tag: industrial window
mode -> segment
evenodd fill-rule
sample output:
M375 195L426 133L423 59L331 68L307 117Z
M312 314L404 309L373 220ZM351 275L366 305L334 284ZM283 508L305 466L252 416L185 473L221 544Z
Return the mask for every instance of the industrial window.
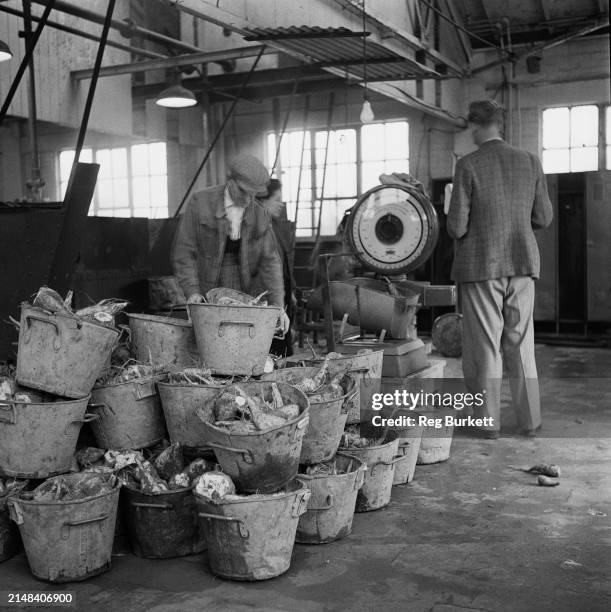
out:
M281 142L277 167L279 176L283 184L283 196L287 204L287 216L297 222L296 235L303 237L315 235L318 227L320 206L322 202L322 215L320 225L322 235L334 235L345 211L353 205L357 196L379 183L378 178L380 174L398 171L409 172L409 157L408 124L404 120L329 131L323 130L285 132ZM275 133L270 133L267 140L268 165L272 165L276 155L277 143Z
M548 108L543 111L543 144L542 165L545 173L559 173L578 172L598 170L598 125L599 111L596 104L570 107Z
M121 147L91 150L83 149L80 161L100 163L100 167L95 192L89 212L89 216L132 217L166 218L168 213L167 167L166 145L162 142L157 142ZM74 156L74 150L61 151L59 159L60 171L60 193L62 201L65 194Z
M409 173L409 135L407 122L390 122L392 123L372 124L364 125L361 129L361 157L362 193L379 184L379 175L385 173L401 172Z

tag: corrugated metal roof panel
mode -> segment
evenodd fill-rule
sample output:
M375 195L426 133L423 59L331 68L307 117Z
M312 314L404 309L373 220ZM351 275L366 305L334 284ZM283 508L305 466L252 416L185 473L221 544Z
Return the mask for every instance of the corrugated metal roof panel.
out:
M306 57L317 63L322 63L343 71L355 78L363 78L363 40L360 32L354 32L345 28L293 27L286 28L253 28L248 30L248 40L271 41L278 47L284 49L288 52ZM403 56L377 43L367 41L366 48L368 65L367 70L368 78L378 80L422 77L436 74L434 70L426 68L411 58Z

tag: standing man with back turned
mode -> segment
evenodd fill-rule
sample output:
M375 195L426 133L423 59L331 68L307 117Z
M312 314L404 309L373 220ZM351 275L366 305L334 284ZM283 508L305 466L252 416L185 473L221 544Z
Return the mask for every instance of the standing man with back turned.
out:
M498 438L500 429L500 388L504 363L509 379L519 433L533 437L541 426L539 387L535 360L533 319L534 299L534 279L539 278L540 260L534 231L551 225L553 213L541 164L535 155L511 146L501 139L503 110L495 101L486 100L470 103L468 121L478 150L463 157L457 162L447 222L448 232L456 242L456 251L451 278L458 284L463 318L463 370L467 388L474 393L486 389L486 403L480 416L492 417L492 426L480 432L487 438Z

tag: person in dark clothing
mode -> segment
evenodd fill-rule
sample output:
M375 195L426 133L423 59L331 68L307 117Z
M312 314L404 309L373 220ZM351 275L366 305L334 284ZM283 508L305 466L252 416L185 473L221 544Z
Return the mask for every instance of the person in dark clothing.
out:
M290 320L295 316L296 302L295 292L296 286L293 274L293 267L292 256L294 240L294 228L287 219L286 206L282 200L282 185L278 179L272 178L269 183L266 196L261 202L271 218L273 230L283 268L284 288L284 298L287 314ZM293 352L293 342L290 328L284 338L274 340L271 348L272 352L281 356L291 356Z

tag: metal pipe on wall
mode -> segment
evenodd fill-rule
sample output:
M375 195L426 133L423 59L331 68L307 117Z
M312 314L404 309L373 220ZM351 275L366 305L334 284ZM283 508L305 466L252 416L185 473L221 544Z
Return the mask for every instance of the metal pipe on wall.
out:
M26 184L30 195L30 199L34 201L42 201L42 189L45 183L41 175L37 127L37 111L34 57L32 52L29 59L28 66L28 134L30 143L31 165L30 167L31 171L30 177ZM24 16L23 20L24 28L23 35L26 52L32 42L33 37L30 0L22 0Z

